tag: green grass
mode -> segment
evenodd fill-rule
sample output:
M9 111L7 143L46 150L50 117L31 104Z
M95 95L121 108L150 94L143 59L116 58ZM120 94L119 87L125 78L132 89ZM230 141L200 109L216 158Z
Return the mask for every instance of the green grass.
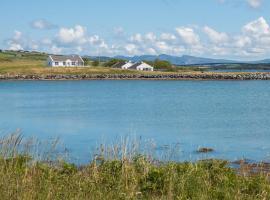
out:
M101 147L99 152L89 164L83 166L79 166L57 159L56 153L52 151L46 156L43 155L36 160L35 157L36 147L32 141L24 140L18 135L13 135L3 138L0 142L0 189L1 199L67 199L93 199L97 200L102 199L151 199L155 200L164 199L190 199L207 200L224 199L231 200L235 199L240 200L255 200L270 199L270 185L268 175L262 174L248 175L238 174L232 169L228 167L228 162L224 161L212 160L200 161L196 163L158 162L149 154L142 155L137 153L134 144L130 145L125 144L115 145L111 148ZM55 148L46 148L51 150Z
M37 53L30 52L24 53L9 51L5 52L0 52L0 75L19 75L17 74L24 75L59 75L57 74L65 75L69 75L92 74L153 74L157 75L164 74L185 74L189 73L196 74L201 73L207 69L196 67L181 67L173 68L173 71L162 71L164 72L159 71L151 72L139 72L135 70L127 70L115 69L108 67L103 67L103 63L100 63L100 66L91 66L91 62L87 62L90 66L82 68L76 68L72 67L68 68L54 68L46 66L46 60L48 55L44 53L40 53L36 52ZM203 72L206 73L214 73L212 72Z
M133 70L127 70L113 69L109 67L95 66L80 67L76 68L72 67L68 68L54 68L46 66L47 54L39 53L22 53L14 52L8 51L10 52L4 52L0 53L0 74L5 75L3 74L15 75L19 74L28 75L43 75L60 74L67 75L90 74L137 74L138 72ZM152 74L149 72L139 72L144 74ZM157 72L152 72L153 74Z

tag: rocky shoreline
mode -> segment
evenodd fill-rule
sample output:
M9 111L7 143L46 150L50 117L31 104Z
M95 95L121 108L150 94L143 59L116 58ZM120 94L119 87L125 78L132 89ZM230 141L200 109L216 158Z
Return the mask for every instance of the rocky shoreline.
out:
M25 75L21 74L13 75L0 75L0 80L270 80L270 73L241 73L237 74L227 73L180 73L178 74L90 74L68 75Z

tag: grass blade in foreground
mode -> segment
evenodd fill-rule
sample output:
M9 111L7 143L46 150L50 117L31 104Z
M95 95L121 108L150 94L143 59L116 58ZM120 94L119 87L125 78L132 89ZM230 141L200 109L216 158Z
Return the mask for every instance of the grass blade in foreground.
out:
M245 200L264 199L270 199L270 189L269 176L265 174L241 175L234 170L228 167L228 162L215 160L202 161L195 163L157 162L148 155L145 156L130 152L126 147L130 144L125 144L115 145L113 149L118 151L112 156L104 156L103 159L95 159L87 165L83 166L79 166L55 159L56 156L50 153L51 159L45 156L46 159L34 159L36 146L19 135L14 134L1 139L0 174L0 189L1 199L108 199L210 199L241 199ZM111 150L104 147L100 155L104 155L104 152L112 152Z

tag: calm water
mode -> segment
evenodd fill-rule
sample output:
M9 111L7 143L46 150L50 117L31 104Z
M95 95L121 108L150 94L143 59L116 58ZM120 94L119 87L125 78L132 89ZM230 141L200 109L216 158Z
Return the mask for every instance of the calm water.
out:
M245 157L254 160L270 160L270 81L53 81L47 82L35 81L5 82L0 82L0 131L3 135L20 128L24 136L34 136L41 139L47 139L60 137L62 142L70 151L73 158L79 162L87 161L90 157L90 151L100 143L115 141L125 135L141 137L146 140L151 139L155 140L160 149L167 145L179 145L181 150L180 160L200 159L204 156L195 153L196 148L204 146L213 147L216 151L208 156L233 160Z

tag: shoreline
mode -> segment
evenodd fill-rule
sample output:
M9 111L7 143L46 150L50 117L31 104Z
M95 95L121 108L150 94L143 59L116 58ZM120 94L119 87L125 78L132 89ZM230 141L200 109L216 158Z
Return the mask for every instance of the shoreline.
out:
M43 80L47 81L54 80L270 80L270 73L263 72L253 73L208 73L186 73L164 74L78 74L74 75L70 74L53 74L49 75L49 74L45 75L31 74L26 75L22 74L11 75L7 74L3 75L0 75L0 81L11 80Z

